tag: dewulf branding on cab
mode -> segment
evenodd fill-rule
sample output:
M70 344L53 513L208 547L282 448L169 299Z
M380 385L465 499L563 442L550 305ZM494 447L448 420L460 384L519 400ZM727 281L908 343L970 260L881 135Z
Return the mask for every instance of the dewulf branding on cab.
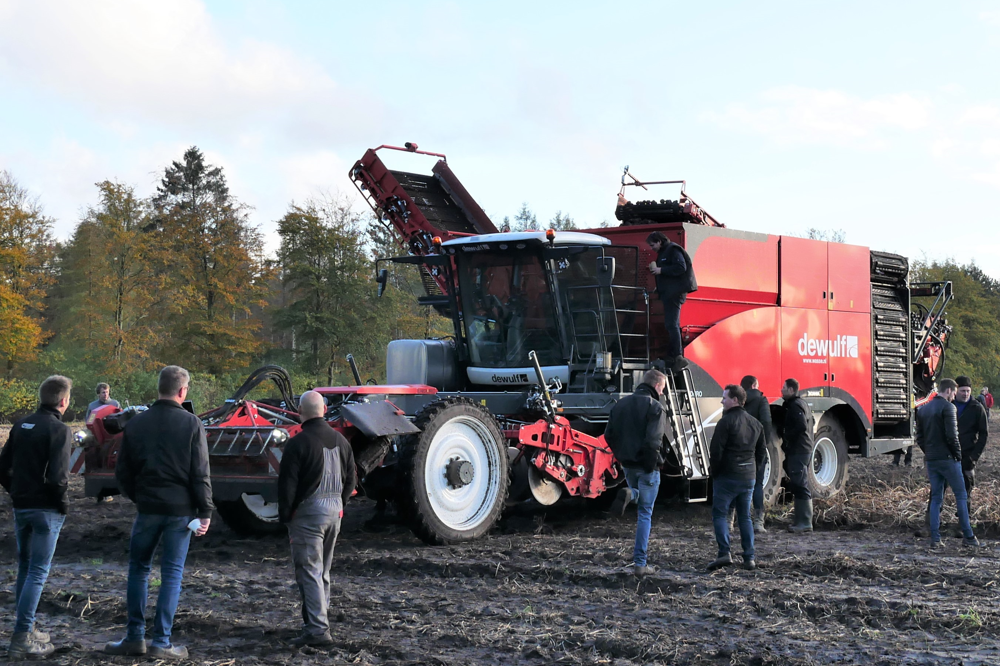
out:
M859 336L839 335L832 339L812 338L805 332L797 344L797 350L804 363L824 363L830 358L858 358L859 354Z
M496 384L527 384L529 381L527 374L520 373L522 374L514 373L516 374L504 375L493 374L491 378L491 381Z

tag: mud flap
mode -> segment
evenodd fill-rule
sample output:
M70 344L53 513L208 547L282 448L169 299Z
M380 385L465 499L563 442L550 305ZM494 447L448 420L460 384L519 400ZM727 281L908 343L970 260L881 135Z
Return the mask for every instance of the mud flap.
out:
M420 429L407 419L397 407L387 400L378 402L353 404L341 406L341 411L348 422L359 429L365 436L372 438L420 433Z

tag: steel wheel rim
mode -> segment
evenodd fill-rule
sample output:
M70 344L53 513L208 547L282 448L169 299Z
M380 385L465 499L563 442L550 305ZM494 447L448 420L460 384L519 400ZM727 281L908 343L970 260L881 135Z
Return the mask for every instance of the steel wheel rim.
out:
M833 483L837 473L838 463L838 454L836 446L832 440L826 436L817 441L813 451L812 460L812 470L818 484L822 486L828 486Z
M477 418L465 416L458 416L444 424L438 429L429 445L424 470L425 485L429 502L435 516L447 527L457 530L468 530L473 529L488 519L499 496L500 480L498 475L500 448L487 425ZM469 484L456 488L449 484L446 474L449 463L456 458L471 462L473 469L473 478Z
M765 457L763 474L763 478L761 486L762 489L766 489L770 481L770 477L772 468L771 455L770 448L765 447Z

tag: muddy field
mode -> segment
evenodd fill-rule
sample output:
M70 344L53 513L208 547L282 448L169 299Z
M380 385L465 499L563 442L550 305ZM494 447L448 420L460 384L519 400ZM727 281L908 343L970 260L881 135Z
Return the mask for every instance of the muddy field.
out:
M778 506L758 544L759 571L704 572L716 552L707 505L656 507L649 559L660 570L640 583L622 568L630 561L635 513L616 520L592 508L519 509L488 539L457 547L426 547L397 524L375 533L364 528L375 507L364 499L349 505L335 563L331 619L335 645L328 649L294 649L287 643L299 630L298 602L285 538L243 539L215 521L209 534L192 542L174 640L191 648L191 663L218 666L249 664L715 664L1000 664L1000 600L996 591L1000 558L995 516L1000 514L1000 446L989 447L980 471L979 505L974 508L984 548L973 553L961 549L959 539L948 538L945 552L929 552L925 539L914 537L927 494L919 452L912 468L893 468L890 457L852 461L848 499L816 506L824 525L814 534L796 538L782 531L788 509ZM39 609L40 627L52 632L59 651L50 662L75 665L140 663L147 660L101 655L103 642L120 637L125 619L124 594L132 504L123 499L101 505L82 497L82 481L74 480L71 513L59 543L53 570ZM0 641L9 639L16 568L10 504L4 493L0 507ZM954 522L951 502L942 513Z

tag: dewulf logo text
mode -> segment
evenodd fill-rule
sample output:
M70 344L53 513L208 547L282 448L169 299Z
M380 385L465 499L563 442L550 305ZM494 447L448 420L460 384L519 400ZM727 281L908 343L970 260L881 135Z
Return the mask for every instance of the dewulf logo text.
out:
M491 381L495 384L524 384L528 383L528 378L527 374L521 374L501 375L495 374L491 377Z
M811 357L828 358L833 357L858 358L858 336L841 335L831 339L810 338L806 332L798 341L797 348L799 355L805 357Z

